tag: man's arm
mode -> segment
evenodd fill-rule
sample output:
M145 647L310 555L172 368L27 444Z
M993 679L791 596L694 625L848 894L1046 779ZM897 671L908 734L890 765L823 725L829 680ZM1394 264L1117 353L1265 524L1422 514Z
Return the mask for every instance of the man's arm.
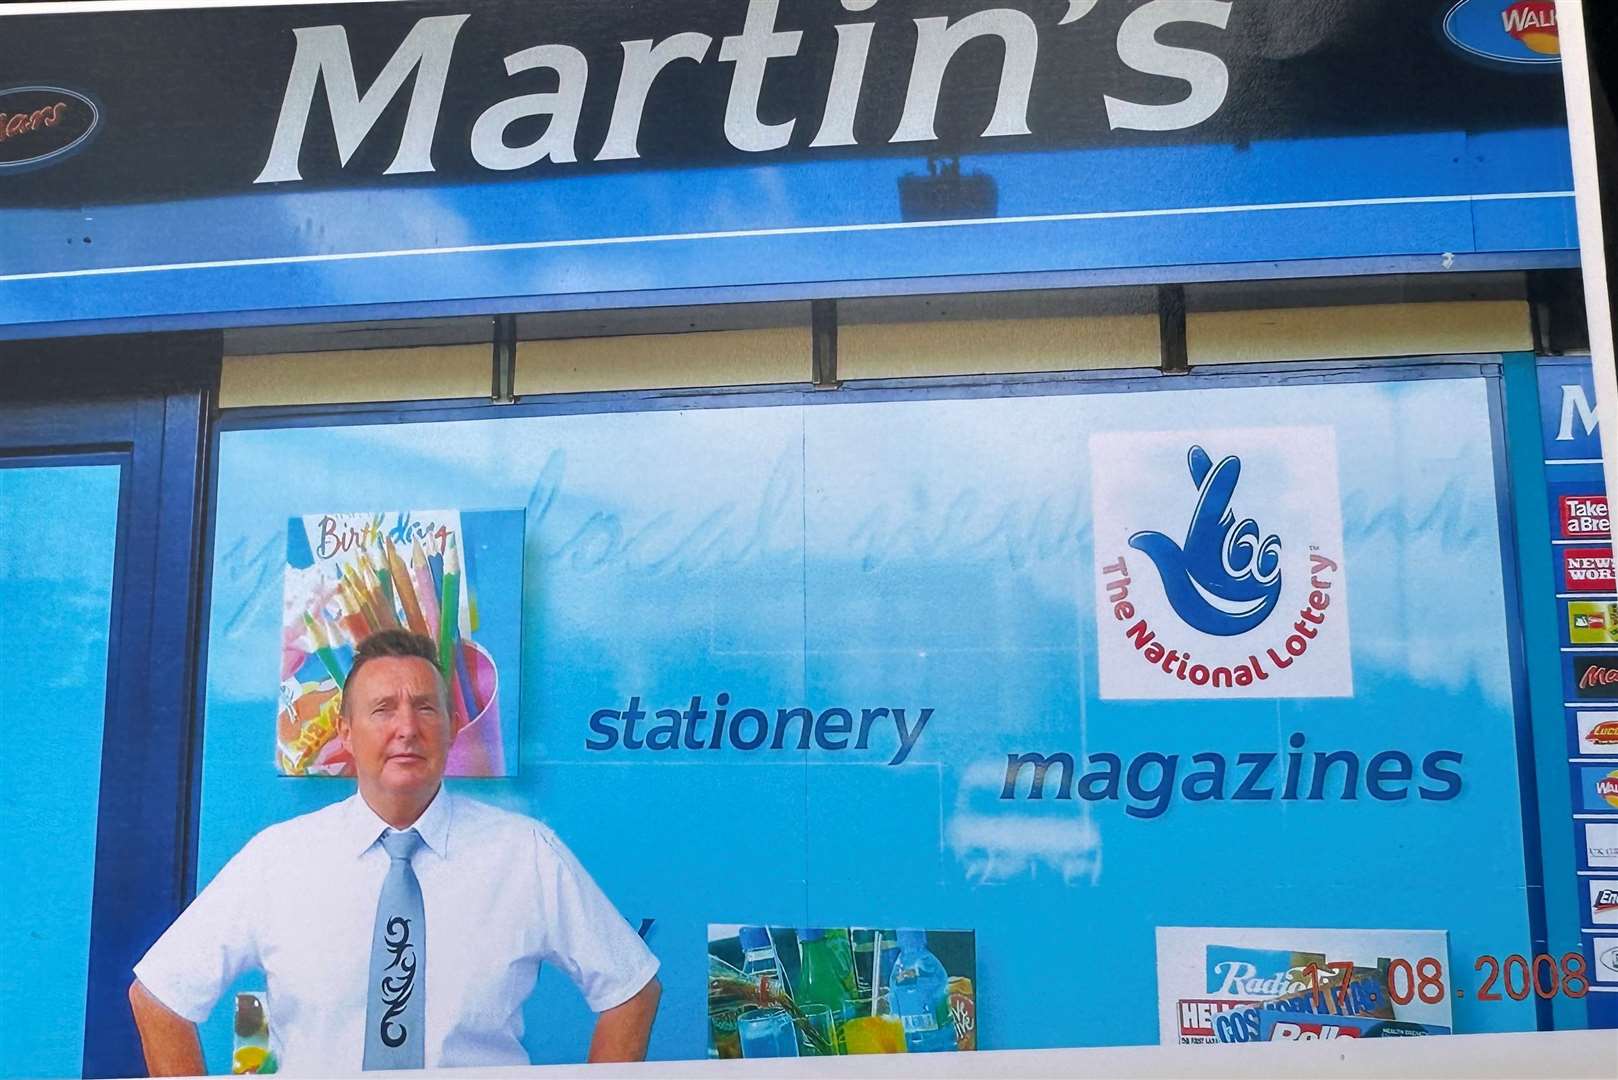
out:
M130 983L129 998L140 1038L149 1076L202 1076L207 1072L196 1025L169 1009L146 989L138 979Z
M661 990L659 980L654 976L639 992L619 1005L599 1014L594 1030L587 1060L592 1063L605 1062L630 1062L644 1060L650 1032L660 999Z

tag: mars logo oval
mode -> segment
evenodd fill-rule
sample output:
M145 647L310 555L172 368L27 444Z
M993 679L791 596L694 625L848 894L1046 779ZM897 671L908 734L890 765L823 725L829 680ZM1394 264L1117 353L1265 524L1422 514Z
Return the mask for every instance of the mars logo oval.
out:
M64 88L45 86L22 86L0 91L0 171L38 167L62 158L82 146L99 126L99 108L85 95Z
M1510 64L1545 65L1559 63L1559 38L1554 0L1458 0L1443 19L1443 31L1448 40L1468 54L1487 60Z

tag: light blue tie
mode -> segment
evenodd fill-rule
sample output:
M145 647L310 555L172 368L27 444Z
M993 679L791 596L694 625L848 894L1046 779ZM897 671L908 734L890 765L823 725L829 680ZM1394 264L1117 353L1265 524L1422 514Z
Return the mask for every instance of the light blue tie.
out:
M416 829L400 832L389 830L381 835L381 843L392 861L378 901L369 971L363 1068L370 1069L424 1068L425 972L425 924L422 894L410 860L423 841Z

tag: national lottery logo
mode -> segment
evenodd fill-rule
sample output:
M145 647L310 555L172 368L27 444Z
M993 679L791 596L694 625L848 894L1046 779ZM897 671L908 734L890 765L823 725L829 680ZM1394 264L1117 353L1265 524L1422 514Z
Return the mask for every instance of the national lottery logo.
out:
M1193 445L1188 453L1188 469L1199 496L1182 544L1157 531L1139 531L1130 538L1129 545L1148 556L1156 568L1169 603L1179 617L1192 627L1210 635L1236 636L1262 624L1274 610L1282 589L1281 541L1278 535L1263 536L1255 519L1245 518L1238 525L1230 504L1241 474L1241 460L1227 455L1216 466L1203 446Z
M1330 428L1238 428L1186 431L1095 434L1090 440L1095 541L1098 650L1102 699L1350 696L1352 692L1347 599L1334 431Z

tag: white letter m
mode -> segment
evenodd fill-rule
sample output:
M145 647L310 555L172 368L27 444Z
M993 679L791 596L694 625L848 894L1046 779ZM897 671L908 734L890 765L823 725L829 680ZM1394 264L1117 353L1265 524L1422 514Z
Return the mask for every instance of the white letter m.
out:
M416 73L400 147L386 174L432 172L431 150L457 32L469 14L425 17L418 21L363 96L359 94L345 27L336 25L294 29L297 46L268 161L254 183L300 181L299 160L316 86L324 79L340 162L345 166L412 72Z
M1590 435L1595 429L1598 419L1595 409L1589 401L1582 386L1577 384L1563 386L1562 403L1560 423L1556 441L1570 441L1574 438L1573 429L1575 413L1582 424L1584 435Z

